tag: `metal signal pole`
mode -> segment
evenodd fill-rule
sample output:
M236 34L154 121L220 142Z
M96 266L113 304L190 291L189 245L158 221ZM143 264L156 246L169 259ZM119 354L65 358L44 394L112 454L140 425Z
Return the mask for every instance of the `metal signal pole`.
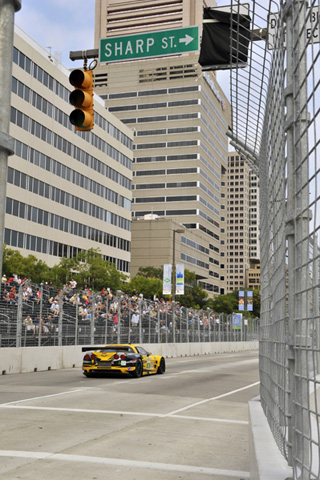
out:
M0 21L1 25L0 32L0 279L2 275L3 252L4 234L5 207L6 195L6 184L7 174L8 156L13 154L13 140L9 135L10 110L12 75L13 42L14 28L14 15L21 7L21 0L0 0Z

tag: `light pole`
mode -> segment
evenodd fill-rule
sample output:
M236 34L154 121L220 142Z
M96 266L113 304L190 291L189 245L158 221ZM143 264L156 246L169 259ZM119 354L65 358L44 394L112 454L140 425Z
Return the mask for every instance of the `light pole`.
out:
M8 161L8 156L14 154L14 141L9 135L10 113L11 83L13 52L14 20L14 15L21 7L21 0L0 0L0 16L1 20L0 37L0 96L1 100L0 107L0 275L2 278L2 265L4 234L5 212L6 190L7 169Z
M172 298L172 302L173 304L175 300L176 284L176 276L175 257L175 237L176 233L184 233L185 230L183 229L174 229L173 232L173 257L172 264L173 280L172 285L173 289Z

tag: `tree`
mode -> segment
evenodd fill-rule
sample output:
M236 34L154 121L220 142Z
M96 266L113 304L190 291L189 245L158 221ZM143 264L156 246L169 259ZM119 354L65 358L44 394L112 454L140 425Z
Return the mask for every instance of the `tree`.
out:
M114 293L122 287L122 283L126 280L126 276L117 270L115 265L109 261L103 260L99 252L99 249L90 249L87 251L82 251L74 258L77 260L76 273L72 275L78 283L78 285L86 285L94 289L100 290L104 287L109 287Z
M163 267L151 267L140 267L136 276L130 281L128 285L124 286L124 290L131 294L135 290L139 293L143 294L145 298L153 297L154 295L160 299L163 295L162 293L163 289ZM197 281L195 273L185 269L184 276L185 274L185 286L184 295L176 295L176 301L188 308L201 308L206 303L207 295L204 289L203 289L197 285ZM168 301L172 296L166 296Z
M3 274L7 274L7 277L13 274L17 275L21 278L26 278L30 279L36 283L39 283L43 280L48 278L49 272L49 267L42 260L38 260L34 255L29 255L24 258L18 250L10 249L4 244L3 257L3 268L2 266Z
M208 300L207 305L209 308L218 313L223 313L230 314L238 310L238 301L234 294L234 292L223 295L220 295Z
M137 276L142 276L148 278L157 278L162 280L163 276L163 267L155 267L149 266L147 267L140 267L138 271Z
M162 282L159 278L155 278L145 277L140 275L136 275L128 284L123 286L123 290L131 295L132 295L135 290L139 294L143 294L144 298L149 298L153 299L154 295L159 298L162 296Z

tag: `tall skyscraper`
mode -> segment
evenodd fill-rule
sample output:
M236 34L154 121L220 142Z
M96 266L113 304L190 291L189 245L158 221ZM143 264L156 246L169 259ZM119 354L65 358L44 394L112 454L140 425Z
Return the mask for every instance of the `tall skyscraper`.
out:
M227 275L228 280L227 291L258 288L259 284L260 268L259 231L258 182L258 178L250 169L243 157L234 152L228 154L228 167L223 178L227 190L226 201L226 216L227 224L226 228L227 236L227 251L226 255Z
M134 131L133 196L132 214L134 219L141 219L150 214L163 218L173 219L185 229L177 262L184 263L186 268L195 272L200 284L210 293L224 293L226 285L225 248L221 241L224 229L224 213L221 209L221 174L227 167L228 144L226 134L230 124L231 111L229 103L213 72L203 73L198 62L199 53L179 55L105 64L100 64L95 71L95 90L105 101L106 108ZM202 24L203 6L215 6L215 1L192 0L152 1L96 0L96 48L100 38L176 28ZM131 251L135 251L135 236L133 232Z

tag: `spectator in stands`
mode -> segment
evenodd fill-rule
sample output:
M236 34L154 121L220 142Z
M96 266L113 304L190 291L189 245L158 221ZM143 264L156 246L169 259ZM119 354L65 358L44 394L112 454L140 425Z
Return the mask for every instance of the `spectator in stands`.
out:
M53 315L49 314L48 313L47 318L46 322L45 322L48 327L50 332L52 332L54 327L53 325L53 321L52 316Z
M137 328L138 326L140 317L139 314L138 310L135 310L133 314L132 313L131 322L132 327Z
M35 332L35 327L33 323L32 319L29 314L23 321L23 326L26 328L27 332L30 331Z
M118 316L116 312L113 316L113 332L116 333L118 328Z
M39 304L41 299L41 291L38 287L37 289L34 293L34 300L35 300L37 304Z
M38 314L35 318L33 324L34 322L35 329L35 333L38 334L41 322L40 321L40 317Z
M14 287L16 286L12 287L9 293L9 304L11 305L15 305L17 302L17 298L16 287Z
M46 321L45 323L44 317L41 317L41 330L43 334L48 334L49 332L49 326Z
M9 294L9 293L7 289L4 289L3 293L3 297L2 297L4 301L5 301L8 305L10 301Z
M73 278L70 282L70 286L72 290L74 296L76 288L77 287L77 283Z
M27 302L28 300L28 293L26 288L24 288L23 291L23 302Z
M5 274L2 276L1 282L4 287L6 286L7 282L7 278Z
M50 310L54 316L58 316L59 314L59 303L57 299L55 298L51 304L50 309Z
M28 300L30 300L32 296L32 289L30 285L28 285L27 288L28 296Z
M88 315L88 311L87 307L84 307L82 310L82 319L85 320L86 320Z

